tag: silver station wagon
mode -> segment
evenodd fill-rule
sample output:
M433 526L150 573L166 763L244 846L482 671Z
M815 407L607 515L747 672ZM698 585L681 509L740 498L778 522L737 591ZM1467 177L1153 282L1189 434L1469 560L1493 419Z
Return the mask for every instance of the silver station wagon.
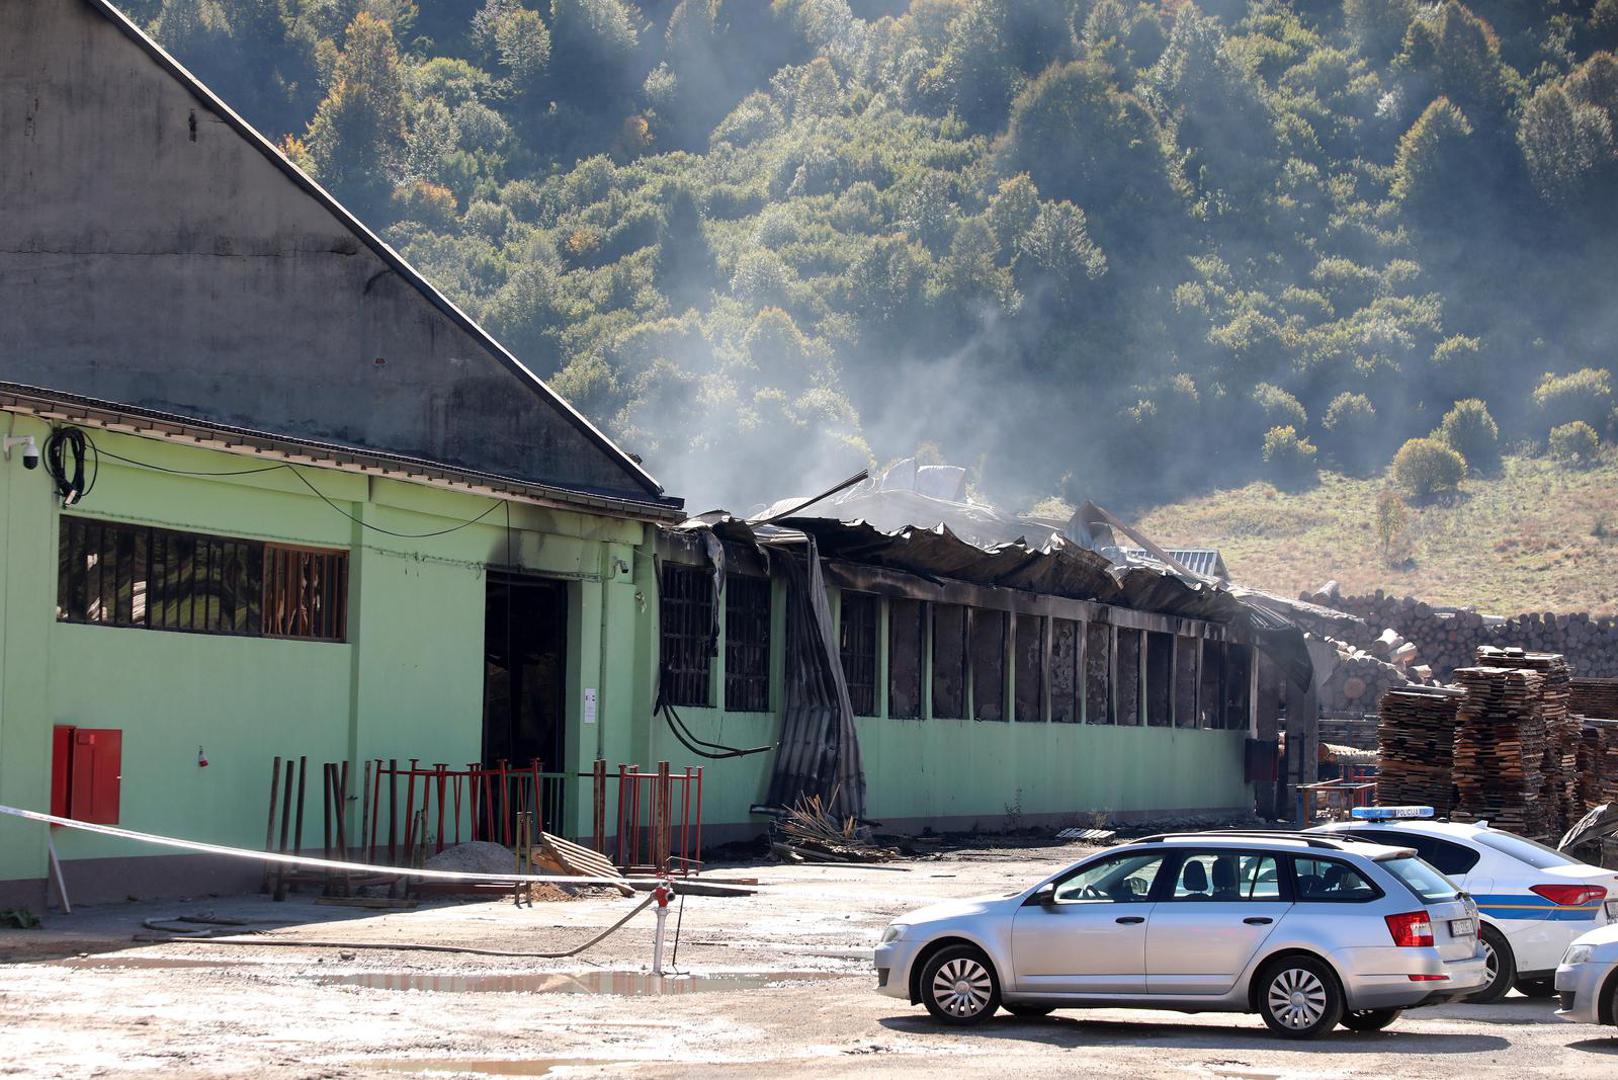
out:
M939 904L899 918L887 928L875 953L879 992L925 1006L941 1023L961 1025L983 1022L1002 1007L1015 1016L1041 1016L1059 1008L1115 1007L1258 1013L1274 1033L1293 1038L1318 1037L1340 1024L1358 1032L1385 1029L1404 1009L1456 999L1483 985L1486 975L1475 904L1409 849L1292 833L1218 832L1151 837L1089 857L1015 895Z

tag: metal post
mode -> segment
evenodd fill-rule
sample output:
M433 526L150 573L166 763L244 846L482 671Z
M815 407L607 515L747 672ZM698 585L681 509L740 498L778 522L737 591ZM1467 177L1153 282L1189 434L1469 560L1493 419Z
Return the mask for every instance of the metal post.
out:
M445 845L445 799L448 781L448 763L434 763L437 771L437 793L438 794L436 852L442 852Z
M368 759L364 764L361 792L362 810L361 824L359 835L361 850L360 861L369 863L371 859L371 851L369 846L370 830L372 763Z
M667 882L660 881L654 888L656 903L654 910L656 921L652 970L652 974L660 977L664 974L663 967L663 958L670 887Z
M302 855L302 849L304 808L306 799L306 778L307 756L300 756L298 775L296 816L294 829L295 854Z
M606 764L604 759L598 757L594 762L592 770L593 784L593 829L594 847L596 851L605 854L604 842L605 838L604 830L606 771Z
M282 854L288 853L289 829L291 822L291 806L293 795L294 776L291 760L287 759L284 780L285 789L282 807L278 850ZM285 864L277 863L275 870L275 882L273 892L273 898L278 901L285 900Z
M398 790L397 759L389 759L389 826L388 859L389 865L397 865L398 813Z
M273 760L265 848L266 852L274 851L276 813L281 779L281 759L278 754ZM260 891L269 892L271 885L271 875L274 864L266 862Z

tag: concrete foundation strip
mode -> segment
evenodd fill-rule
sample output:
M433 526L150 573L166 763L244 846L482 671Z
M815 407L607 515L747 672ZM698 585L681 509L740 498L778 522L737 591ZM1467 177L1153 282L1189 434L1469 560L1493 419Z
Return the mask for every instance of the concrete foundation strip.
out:
M432 870L423 868L394 867L254 850L141 832L113 826L90 823L0 804L0 814L32 821L140 842L216 855L266 862L362 873L383 873L429 880L500 883L533 883L574 885L589 884L611 886L632 885L654 886L662 880L655 877L604 877L492 873Z

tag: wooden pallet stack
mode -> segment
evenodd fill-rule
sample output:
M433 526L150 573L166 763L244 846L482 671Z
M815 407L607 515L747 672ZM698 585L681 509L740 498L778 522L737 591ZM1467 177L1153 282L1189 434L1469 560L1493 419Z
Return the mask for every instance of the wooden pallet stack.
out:
M1572 678L1570 686L1570 697L1569 706L1572 712L1584 717L1618 720L1618 679L1598 678Z
M1387 691L1380 701L1378 729L1379 759L1377 798L1381 805L1431 805L1439 817L1447 816L1453 808L1453 758L1459 707L1463 693L1445 688L1407 688Z
M1581 794L1578 756L1583 722L1570 710L1571 668L1563 654L1481 646L1476 649L1477 665L1536 671L1545 678L1540 705L1546 733L1546 755L1542 767L1544 782L1542 793L1549 824L1559 836L1583 815L1586 808Z
M1543 768L1548 742L1541 702L1546 678L1537 671L1514 668L1479 666L1455 670L1454 679L1466 693L1459 707L1453 766L1457 800L1451 817L1458 821L1488 820L1494 826L1532 838L1550 837L1555 809L1545 806Z

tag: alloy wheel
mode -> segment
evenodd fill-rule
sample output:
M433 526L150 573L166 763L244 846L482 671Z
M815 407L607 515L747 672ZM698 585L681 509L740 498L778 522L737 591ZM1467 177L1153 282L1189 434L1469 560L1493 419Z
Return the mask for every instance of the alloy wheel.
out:
M1267 997L1269 1011L1282 1026L1294 1030L1302 1030L1317 1024L1325 1014L1327 1005L1327 990L1321 980L1312 972L1302 968L1286 968L1279 972L1271 982Z
M986 1008L992 993L992 979L988 970L979 962L970 958L960 957L949 960L938 968L932 983L933 996L941 1008L951 1016L963 1019L975 1016Z

